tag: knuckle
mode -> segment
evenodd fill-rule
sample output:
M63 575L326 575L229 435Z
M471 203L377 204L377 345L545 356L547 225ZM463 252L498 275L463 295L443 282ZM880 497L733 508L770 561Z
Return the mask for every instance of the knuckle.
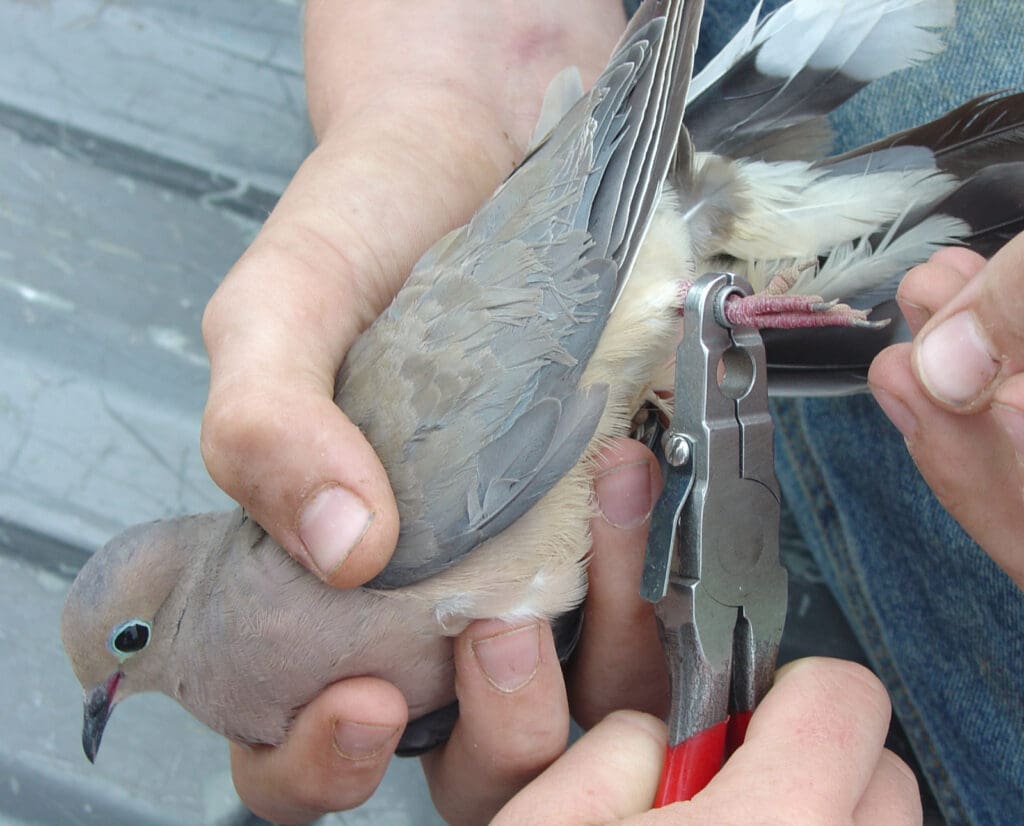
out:
M904 760L888 749L883 749L880 759L880 767L889 775L891 783L898 798L903 801L920 802L920 790L917 778L913 771Z
M866 826L876 823L878 812L885 810L886 822L896 826L921 824L923 816L923 807L918 780L907 764L890 750L882 750L873 774L854 813L854 824Z
M972 277L985 263L984 257L975 252L964 247L951 246L941 248L930 257L929 263L940 265L956 271L964 279Z
M943 274L943 267L935 263L929 262L915 266L908 270L898 285L896 296L898 300L918 304L923 300L921 294Z
M564 751L567 739L567 730L559 725L544 725L542 719L538 718L526 726L516 728L514 734L510 734L494 751L491 758L491 770L498 776L517 782L527 782L553 763Z
M878 677L868 668L858 663L847 661L840 661L837 665L836 679L841 682L841 689L858 707L870 712L880 718L888 719L891 713L891 705L887 689Z
M619 709L610 713L607 718L608 723L648 740L659 748L664 746L666 735L666 727L662 720L652 715L643 713L630 709Z
M224 282L213 294L207 303L201 319L201 331L204 342L208 350L214 350L221 334L229 321L231 313L231 300L229 295L228 282Z
M898 301L920 307L933 314L938 312L962 290L967 276L960 270L940 260L919 265L909 270L898 286L896 296Z
M227 469L233 463L228 459L235 451L239 437L241 419L237 414L245 410L239 410L239 405L229 396L222 394L210 398L202 416L200 443L203 456L211 474L218 483L222 481L221 477L228 475Z
M222 392L211 395L203 415L200 441L203 458L211 475L217 483L233 494L246 474L245 469L252 466L254 457L265 455L288 438L288 430L279 416L273 414L273 405L268 405L265 399L251 393L237 392Z
M897 296L902 297L907 291L912 291L915 285L922 281L928 282L932 274L941 269L939 265L931 261L920 264L916 265L907 270L900 282L897 288Z

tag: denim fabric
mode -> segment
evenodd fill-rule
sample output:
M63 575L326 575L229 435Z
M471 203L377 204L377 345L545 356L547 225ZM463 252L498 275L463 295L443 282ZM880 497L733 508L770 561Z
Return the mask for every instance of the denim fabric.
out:
M777 465L782 488L804 538L877 671L890 690L893 704L949 825L1024 824L1024 595L943 509L915 469L900 435L869 396L775 401ZM858 95L833 118L841 150L930 119L981 92L1024 87L1024 6L1017 0L960 0L958 23L945 53L931 63L880 81ZM755 0L707 0L698 66L716 53L751 12Z
M1024 824L1024 595L942 508L915 469L900 436L869 396L830 400L790 400L775 403L779 479L803 535L874 666L887 685L899 717L949 824ZM1021 4L1004 0L961 0L958 23L945 54L930 63L880 81L858 95L834 117L838 149L848 148L934 117L981 92L1024 86L1024 25ZM709 0L704 43L710 57L748 15L753 1Z
M774 403L778 476L801 531L876 670L887 686L897 713L945 817L950 824L1024 824L1024 704L1021 692L1024 658L1024 595L942 508L918 474L899 434L869 396L827 400L790 400Z

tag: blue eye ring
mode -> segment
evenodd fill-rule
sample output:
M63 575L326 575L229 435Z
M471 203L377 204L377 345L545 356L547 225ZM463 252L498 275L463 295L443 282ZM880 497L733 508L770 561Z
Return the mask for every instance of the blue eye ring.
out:
M134 618L121 623L112 630L108 642L108 646L112 653L121 660L144 649L148 644L151 637L151 624L145 620Z

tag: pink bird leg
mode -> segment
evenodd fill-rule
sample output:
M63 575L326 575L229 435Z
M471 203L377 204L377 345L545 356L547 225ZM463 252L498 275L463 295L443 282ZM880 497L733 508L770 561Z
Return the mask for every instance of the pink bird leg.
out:
M837 301L826 301L819 296L781 293L779 287L788 288L788 284L776 277L768 286L765 291L749 296L734 295L727 298L724 307L725 318L732 326L748 326L760 329L770 328L787 329L829 327L856 327L874 329L886 326L889 320L869 321L867 310L857 310ZM691 282L681 282L679 304L684 303Z

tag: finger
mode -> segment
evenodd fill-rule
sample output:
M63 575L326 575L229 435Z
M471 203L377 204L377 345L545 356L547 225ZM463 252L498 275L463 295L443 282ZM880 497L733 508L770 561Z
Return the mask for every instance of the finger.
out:
M1024 374L1018 374L1007 379L997 390L992 402L992 413L1015 452L1018 464L1024 463Z
M913 355L915 370L922 384L937 403L961 412L973 412L986 407L993 393L1006 378L1019 372L1024 364L1024 233L1002 248L963 290L928 322L915 340Z
M890 715L890 704L884 687L872 673L857 664L844 661L815 658L795 662L778 671L776 682L751 718L744 744L732 756L707 788L693 799L691 808L706 813L735 810L736 800L742 800L749 813L777 813L779 822L787 822L783 813L795 822L807 823L848 822L871 780L885 741Z
M967 281L972 278L985 266L987 260L984 256L964 247L951 246L941 248L930 257L930 262L942 266L951 268L961 273Z
M529 823L542 823L552 826L609 823L648 810L653 801L660 775L666 740L665 725L657 718L637 712L619 711L599 723L578 741L553 765L504 807L492 823L496 826L516 826Z
M854 826L877 826L882 823L891 826L920 826L923 819L922 805L918 783L913 771L898 757L887 749L883 751L867 787L853 813Z
M357 244L343 244L351 258L345 258L327 238L333 235L339 243L344 231L327 225L324 218L307 219L308 203L324 199L316 184L308 183L323 159L315 152L299 172L268 225L211 299L203 319L203 331L211 363L210 392L203 420L202 445L204 458L213 479L240 504L298 561L334 586L352 586L370 579L386 564L397 540L398 515L385 471L358 428L331 401L337 372L347 347L382 307L381 285L367 285L355 272L376 272Z
M964 256L975 256L981 263L975 268L968 265L976 263L973 259L965 261L938 253L928 262L913 268L904 276L897 291L897 302L913 334L916 335L929 319L956 296L984 263L984 259L968 251L955 249Z
M569 692L574 719L587 728L615 709L628 708L665 716L669 693L665 656L659 643L653 605L640 597L639 589L651 512L662 487L661 472L650 450L634 440L620 438L603 451L597 461L594 484L598 512L591 521L592 555L589 570L589 586L582 635L569 670Z
M550 628L545 622L511 626L495 619L473 623L455 642L456 691L459 702L459 719L446 746L423 757L424 768L437 809L449 823L485 823L506 801L561 754L568 738L569 716L561 670Z
M919 470L944 507L1017 583L1024 583L1024 555L1019 548L1019 537L1024 534L1024 425L1024 376L1018 375L1002 383L990 408L968 416L939 407L916 379L911 364L911 345L903 344L888 348L875 359L868 373L869 386L879 404L900 431Z
M285 742L277 748L231 746L232 774L239 796L252 811L265 819L282 824L305 823L325 813L356 807L373 793L383 776L407 718L406 704L399 690L390 684L376 678L360 677L331 685L297 716Z

